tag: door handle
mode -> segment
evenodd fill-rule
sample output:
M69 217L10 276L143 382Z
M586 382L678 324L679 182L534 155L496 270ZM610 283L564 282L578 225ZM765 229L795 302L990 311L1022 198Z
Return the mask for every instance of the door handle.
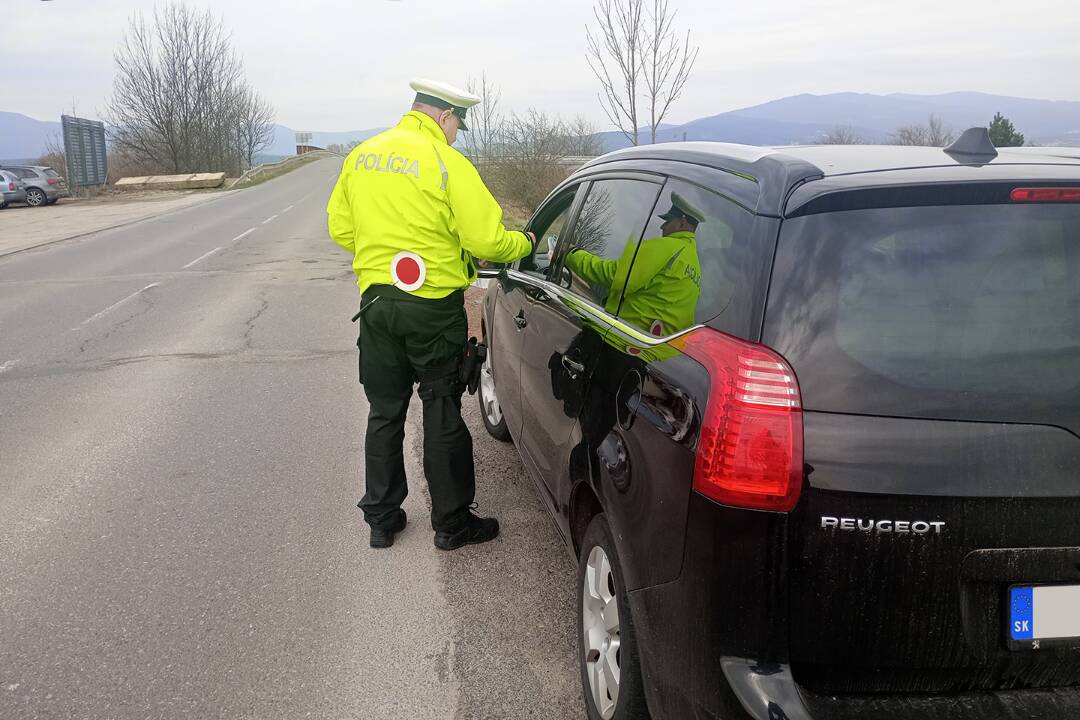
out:
M566 370L571 379L577 379L579 375L583 373L586 367L583 364L572 359L566 355L562 355L561 359L561 363Z
M524 315L523 310L514 317L514 322L518 330L524 329L527 325L527 320Z

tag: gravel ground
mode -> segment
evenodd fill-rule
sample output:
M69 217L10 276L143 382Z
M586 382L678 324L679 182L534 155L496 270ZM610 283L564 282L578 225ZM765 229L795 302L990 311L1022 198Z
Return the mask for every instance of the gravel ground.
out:
M500 518L502 536L495 542L439 555L442 582L453 619L453 673L460 679L457 710L454 717L463 720L526 718L560 720L585 717L576 663L574 566L512 444L497 443L484 430L475 396L465 396L464 415L474 439L479 513ZM415 455L421 454L419 433L413 435Z
M585 717L576 662L575 616L576 606L574 565L513 445L493 440L484 429L476 397L465 395L463 413L473 436L477 469L477 500L482 514L498 517L503 527L499 541L440 556L443 583L454 620L453 637L456 675L461 678L456 719L529 718L559 720ZM485 290L472 287L465 293L471 333L479 336L479 312ZM420 455L420 436L413 436L415 454Z

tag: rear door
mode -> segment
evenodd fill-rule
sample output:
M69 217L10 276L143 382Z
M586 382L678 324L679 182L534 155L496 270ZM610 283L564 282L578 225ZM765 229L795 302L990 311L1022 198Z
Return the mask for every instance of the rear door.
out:
M698 364L670 346L656 341L677 336L697 325L708 324L714 328L745 339L756 333L775 240L775 220L763 219L719 193L674 177L665 183L656 212L671 208L675 194L703 213L690 244L664 241L663 220L654 214L646 230L617 319L606 336L581 421L597 476L597 490L618 543L624 578L629 591L675 580L681 571L694 467L695 404L709 392ZM649 244L663 251L648 253ZM714 189L724 189L720 182L713 182Z
M980 199L997 198L995 204L846 209L786 220L781 231L762 340L785 356L798 376L803 398L808 487L791 521L791 652L796 680L822 692L923 691L1045 686L1080 682L1080 640L1012 643L1010 587L1080 582L1080 204L1011 203L1010 187L984 188ZM947 199L947 190L920 196Z
M548 278L541 283L525 277L523 295L524 344L521 365L521 397L523 417L520 451L540 478L549 503L557 510L566 506L569 498L571 449L581 443L577 421L603 338L608 328L604 315L614 315L623 289L575 269L566 259L568 252L586 253L595 263L617 263L626 253L631 259L650 216L660 189L659 179L602 178L591 182L569 235L560 239ZM555 513L566 531L566 522L561 511Z

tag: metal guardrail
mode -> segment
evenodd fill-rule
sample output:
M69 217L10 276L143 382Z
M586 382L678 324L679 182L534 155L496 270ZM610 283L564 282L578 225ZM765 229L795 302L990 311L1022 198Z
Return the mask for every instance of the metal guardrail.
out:
M328 151L317 151L288 157L274 163L264 163L249 169L234 182L231 187L237 187L256 178L261 174L269 170L277 169L288 165L291 163L304 162L321 157L332 157L334 154Z

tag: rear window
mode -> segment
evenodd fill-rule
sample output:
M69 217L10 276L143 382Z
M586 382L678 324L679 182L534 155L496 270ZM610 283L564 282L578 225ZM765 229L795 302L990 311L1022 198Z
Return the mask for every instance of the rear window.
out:
M49 168L44 171L45 176L53 178L60 177L60 174L56 170Z
M1080 205L997 205L871 209L815 215L784 221L768 305L763 340L788 358L799 377L806 407L811 410L904 416L1059 424L1080 431Z

